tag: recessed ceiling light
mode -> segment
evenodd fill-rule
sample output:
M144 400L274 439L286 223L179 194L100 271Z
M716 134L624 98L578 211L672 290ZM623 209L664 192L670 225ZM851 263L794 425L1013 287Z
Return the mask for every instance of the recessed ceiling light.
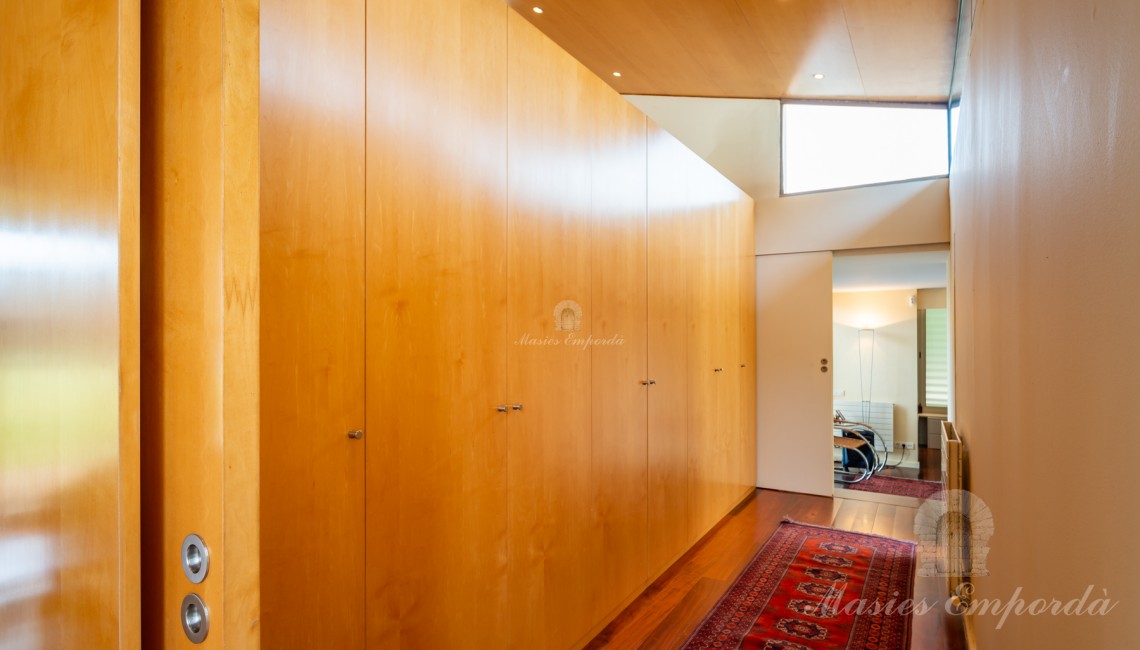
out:
M616 71L611 74L615 77L621 77L623 73Z
M825 78L825 75L822 73L814 73L813 78L817 80L821 80Z
M537 14L543 14L544 10L540 7L535 6L534 8L533 6L533 12Z

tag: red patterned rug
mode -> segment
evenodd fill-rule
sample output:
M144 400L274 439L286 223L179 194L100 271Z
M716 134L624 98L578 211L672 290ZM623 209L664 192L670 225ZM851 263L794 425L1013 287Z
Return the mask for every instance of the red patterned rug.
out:
M935 497L942 489L942 483L940 482L876 475L866 480L855 483L837 483L837 486L847 489L909 497L913 497L924 500Z
M712 648L774 650L847 649L884 650L907 649L910 645L911 611L915 570L915 543L888 538L784 521L682 648L689 650Z

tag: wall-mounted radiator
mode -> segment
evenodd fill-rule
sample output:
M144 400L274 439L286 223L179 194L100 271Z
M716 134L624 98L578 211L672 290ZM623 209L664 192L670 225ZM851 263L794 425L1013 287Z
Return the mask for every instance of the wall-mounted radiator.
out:
M834 409L842 412L847 420L862 422L871 426L883 441L887 450L893 452L894 448L893 430L894 426L894 407L893 403L871 402L865 402L849 400L835 400ZM878 450L878 442L875 446Z
M947 577L949 593L955 594L968 572L970 533L965 527L964 508L969 506L964 503L963 480L963 448L961 439L953 423L949 421L943 421L941 429L941 458L942 480L946 503L944 521L946 528L945 535L940 536L948 567Z

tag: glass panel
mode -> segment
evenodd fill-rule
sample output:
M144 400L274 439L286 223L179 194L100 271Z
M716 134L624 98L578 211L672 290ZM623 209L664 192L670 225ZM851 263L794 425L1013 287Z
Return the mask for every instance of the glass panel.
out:
M783 192L789 194L945 175L948 171L948 120L946 107L915 107L848 105L784 104L783 109Z
M925 405L932 407L948 407L948 342L947 309L927 309L926 314L926 386Z

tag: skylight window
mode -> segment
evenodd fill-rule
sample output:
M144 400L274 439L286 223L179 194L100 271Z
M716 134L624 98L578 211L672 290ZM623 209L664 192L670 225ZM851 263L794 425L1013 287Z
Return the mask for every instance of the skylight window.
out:
M784 103L783 108L783 193L792 194L948 175L949 166L947 109L943 106L925 106Z

